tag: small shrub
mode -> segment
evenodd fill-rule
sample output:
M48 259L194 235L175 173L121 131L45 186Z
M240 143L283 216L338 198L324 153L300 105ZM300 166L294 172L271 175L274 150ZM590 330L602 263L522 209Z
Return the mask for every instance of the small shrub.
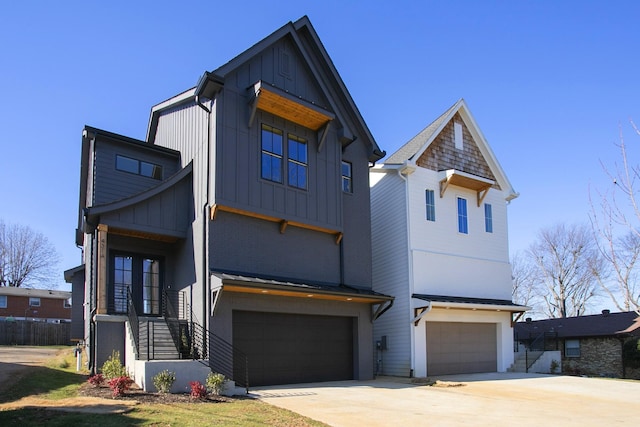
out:
M113 397L119 397L123 396L133 383L133 380L128 376L120 376L122 377L117 377L110 380L108 384L111 389L113 393Z
M87 381L92 385L95 387L99 387L103 384L105 380L103 375L99 373L89 377Z
M205 398L207 394L207 390L205 386L201 383L198 381L193 381L189 383L191 390L190 394L191 398L196 399L201 399Z
M224 375L220 373L210 372L206 379L206 388L208 392L215 395L219 395L223 388L226 379Z
M116 378L123 377L128 375L127 369L121 364L119 352L114 350L109 358L103 365L101 370L103 375L104 375L105 379L110 380Z
M167 370L163 370L156 375L152 379L153 383L157 390L161 393L168 393L176 379L175 373Z
M560 365L559 366L559 362L556 360L552 360L550 364L550 372L553 374L557 373L558 370Z

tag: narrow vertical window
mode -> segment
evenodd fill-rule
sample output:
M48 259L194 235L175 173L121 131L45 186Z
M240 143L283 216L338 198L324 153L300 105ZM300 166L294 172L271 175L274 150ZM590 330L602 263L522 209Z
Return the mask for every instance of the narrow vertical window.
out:
M468 226L467 207L467 203L466 199L458 197L457 199L458 217L458 231L464 234L468 234Z
M261 177L264 179L281 183L282 181L282 169L283 147L283 135L282 131L267 125L262 124L261 147Z
M352 167L351 163L343 161L341 169L342 181L342 188L343 192L349 193L353 193L352 180Z
M428 189L426 190L425 190L426 212L426 220L431 221L435 221L435 203L434 190L430 190Z
M289 134L287 143L288 145L288 184L291 186L302 189L307 189L307 169L308 165L307 154L307 144L305 139Z
M484 204L485 218L485 231L492 234L493 230L492 213L492 208L491 204Z
M116 313L127 313L128 291L131 288L133 279L133 259L129 256L114 256L113 279L113 306L109 307Z
M144 259L142 263L143 273L142 281L143 291L143 313L156 315L160 314L160 278L159 261L152 259Z
M462 124L457 122L454 122L454 137L455 145L456 149L461 150L463 149L463 131Z
M7 296L5 295L0 295L0 308L7 308Z

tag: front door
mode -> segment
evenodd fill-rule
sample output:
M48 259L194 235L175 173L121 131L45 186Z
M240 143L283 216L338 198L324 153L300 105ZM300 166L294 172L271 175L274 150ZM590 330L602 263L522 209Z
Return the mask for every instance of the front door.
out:
M113 254L111 261L111 284L110 311L114 313L127 313L128 293L129 291L138 315L160 315L161 307L160 300L162 285L162 262L159 258L128 254Z

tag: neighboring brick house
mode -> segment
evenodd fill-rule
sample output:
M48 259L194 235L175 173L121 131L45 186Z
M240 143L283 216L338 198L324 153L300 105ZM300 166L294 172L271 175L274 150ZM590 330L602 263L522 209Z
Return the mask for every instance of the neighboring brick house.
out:
M53 290L35 289L15 287L0 287L0 320L12 319L19 320L28 320L55 323L71 321L71 292Z
M622 350L624 342L629 339L640 336L640 318L635 311L612 313L607 310L603 310L602 314L564 318L519 322L514 327L514 339L521 343L527 343L541 336L545 336L544 350L560 350L562 359L562 373L569 374L640 379L640 372L628 368L623 365Z

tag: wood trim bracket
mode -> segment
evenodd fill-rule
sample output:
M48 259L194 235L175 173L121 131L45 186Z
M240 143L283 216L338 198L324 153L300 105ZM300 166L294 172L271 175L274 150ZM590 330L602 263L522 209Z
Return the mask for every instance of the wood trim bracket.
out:
M335 243L339 244L343 237L343 232L336 230L313 225L295 221L285 220L285 219L236 208L218 204L214 204L210 210L210 218L213 222L216 218L218 211L222 211L241 215L271 222L275 222L279 223L279 232L284 234L288 226L292 226L333 235L335 238Z

